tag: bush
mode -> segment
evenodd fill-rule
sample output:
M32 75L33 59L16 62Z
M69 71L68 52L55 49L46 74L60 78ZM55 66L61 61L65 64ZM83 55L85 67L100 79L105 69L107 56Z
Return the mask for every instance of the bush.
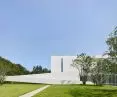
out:
M89 87L75 88L70 90L69 92L71 96L76 97L116 97L113 95L116 95L116 92L117 90L111 89L104 89L102 88L101 90L99 86L94 88L94 87L87 86Z
M4 71L0 71L0 85L2 85L4 83L6 74L5 73Z
M0 85L2 85L4 83L6 75L7 69L8 68L2 68L4 67L0 66Z

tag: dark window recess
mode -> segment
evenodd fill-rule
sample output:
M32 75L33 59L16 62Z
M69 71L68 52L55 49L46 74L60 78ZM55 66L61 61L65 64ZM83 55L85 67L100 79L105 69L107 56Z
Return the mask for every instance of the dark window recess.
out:
M61 72L63 72L63 58L61 58Z

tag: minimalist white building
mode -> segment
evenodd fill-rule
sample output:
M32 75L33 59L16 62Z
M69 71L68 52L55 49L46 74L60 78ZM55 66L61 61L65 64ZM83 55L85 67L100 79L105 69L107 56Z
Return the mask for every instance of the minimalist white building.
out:
M77 56L51 56L51 73L37 74L26 75L14 76L10 76L6 77L6 81L24 82L34 83L38 83L53 84L81 84L79 73L77 69L71 66L72 62L76 57ZM105 56L97 55L98 56L94 56L92 57L101 58L106 58L109 56ZM88 82L89 84L92 82Z
M58 73L62 72L60 73L64 72L62 73L67 72L75 72L76 74L77 70L73 67L71 66L72 62L76 57L77 56L51 56L51 72L54 73Z

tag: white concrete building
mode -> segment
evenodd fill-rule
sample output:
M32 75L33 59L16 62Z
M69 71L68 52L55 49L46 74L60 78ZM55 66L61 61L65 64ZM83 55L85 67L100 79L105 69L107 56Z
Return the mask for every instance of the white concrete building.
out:
M53 73L57 73L64 72L62 73L67 72L77 72L77 70L71 66L72 62L76 57L74 56L51 56L51 72Z
M80 80L79 73L77 69L71 66L72 62L76 57L77 56L51 56L51 73L37 74L28 75L12 76L8 76L6 79L6 81L24 82L35 83L39 83L54 84L78 84L83 83ZM107 58L107 56L104 56L98 55L93 57L100 58ZM92 82L87 82L90 83Z

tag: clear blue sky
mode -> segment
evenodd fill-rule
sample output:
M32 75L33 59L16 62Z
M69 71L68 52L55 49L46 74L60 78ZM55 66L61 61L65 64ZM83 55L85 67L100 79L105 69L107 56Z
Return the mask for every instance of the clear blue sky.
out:
M113 29L117 24L117 0L0 0L0 56L2 56L12 61L13 62L22 64L26 67L31 70L32 66L35 65L41 65L45 67L50 67L50 60L52 55L75 55L82 52L86 52L87 54L94 55L103 53L107 48L106 43L105 45L105 40L108 35Z

